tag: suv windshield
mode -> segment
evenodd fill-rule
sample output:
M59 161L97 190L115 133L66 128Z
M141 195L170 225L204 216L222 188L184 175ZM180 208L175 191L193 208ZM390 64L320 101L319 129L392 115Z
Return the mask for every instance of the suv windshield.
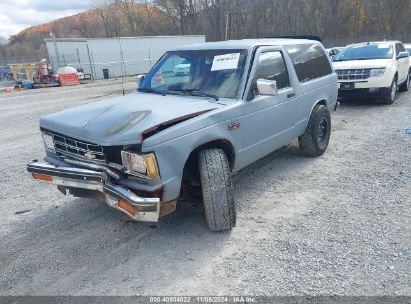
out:
M244 69L247 55L247 51L242 49L225 49L223 50L201 50L179 51L172 51L165 54L162 58L150 71L140 84L138 90L144 92L148 92L164 94L175 94L201 96L208 96L216 99L221 98L236 98L238 94L240 84L244 73Z
M340 61L359 60L382 59L389 59L393 57L393 49L392 45L387 43L385 44L375 44L370 43L370 44L359 45L355 45L346 47L343 51L338 54L333 61Z

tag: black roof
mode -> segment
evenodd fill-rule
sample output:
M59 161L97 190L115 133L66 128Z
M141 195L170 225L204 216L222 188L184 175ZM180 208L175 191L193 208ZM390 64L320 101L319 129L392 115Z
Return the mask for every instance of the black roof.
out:
M312 35L283 35L279 36L275 36L265 37L268 38L279 38L296 39L303 39L314 40L322 43L322 39L318 36Z

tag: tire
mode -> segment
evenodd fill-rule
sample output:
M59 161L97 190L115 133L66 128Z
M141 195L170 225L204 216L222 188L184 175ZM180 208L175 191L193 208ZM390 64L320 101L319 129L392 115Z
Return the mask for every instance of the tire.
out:
M383 99L383 103L386 104L393 104L395 100L397 89L397 77L395 76L392 83L390 88L388 92L386 94Z
M232 229L236 223L236 215L229 164L225 153L220 149L206 149L199 152L198 161L199 159L199 169L205 213L206 224L211 231L220 231Z
M305 131L303 135L298 138L299 142L299 146L304 155L315 157L322 155L327 149L331 133L331 117L327 106L323 105L316 105L312 112Z
M407 78L405 82L399 86L399 91L402 92L407 92L409 89L410 79L410 75L408 72Z

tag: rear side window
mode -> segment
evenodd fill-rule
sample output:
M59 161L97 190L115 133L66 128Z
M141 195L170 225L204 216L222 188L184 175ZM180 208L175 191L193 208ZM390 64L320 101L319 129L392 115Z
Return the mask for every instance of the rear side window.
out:
M397 43L396 46L396 56L398 56L400 52L404 52L405 50L405 49L402 43Z
M326 54L322 48L317 44L299 44L295 45L285 46L285 48L290 57L296 71L297 76L300 82L305 82L328 75L332 73L332 69L330 63Z
M277 88L280 89L290 87L289 77L285 63L282 55L280 51L270 51L261 54L258 59L256 71L254 78L254 80L260 79L275 80L277 84Z

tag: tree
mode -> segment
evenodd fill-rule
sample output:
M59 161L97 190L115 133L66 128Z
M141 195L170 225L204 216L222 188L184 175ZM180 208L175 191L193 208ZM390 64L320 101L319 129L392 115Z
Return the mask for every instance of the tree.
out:
M7 41L5 37L1 36L0 37L0 56L3 58L7 57L6 56L6 49Z
M8 41L0 37L0 58L18 58L36 56L40 58L48 56L43 42L51 30L59 37L111 37L148 35L205 34L208 41L225 40L226 24L228 19L228 39L256 38L283 35L320 35L326 45L340 45L367 40L385 39L395 39L411 41L411 0L405 0L94 0L95 9L76 15L56 20L50 23L32 27L10 37Z

